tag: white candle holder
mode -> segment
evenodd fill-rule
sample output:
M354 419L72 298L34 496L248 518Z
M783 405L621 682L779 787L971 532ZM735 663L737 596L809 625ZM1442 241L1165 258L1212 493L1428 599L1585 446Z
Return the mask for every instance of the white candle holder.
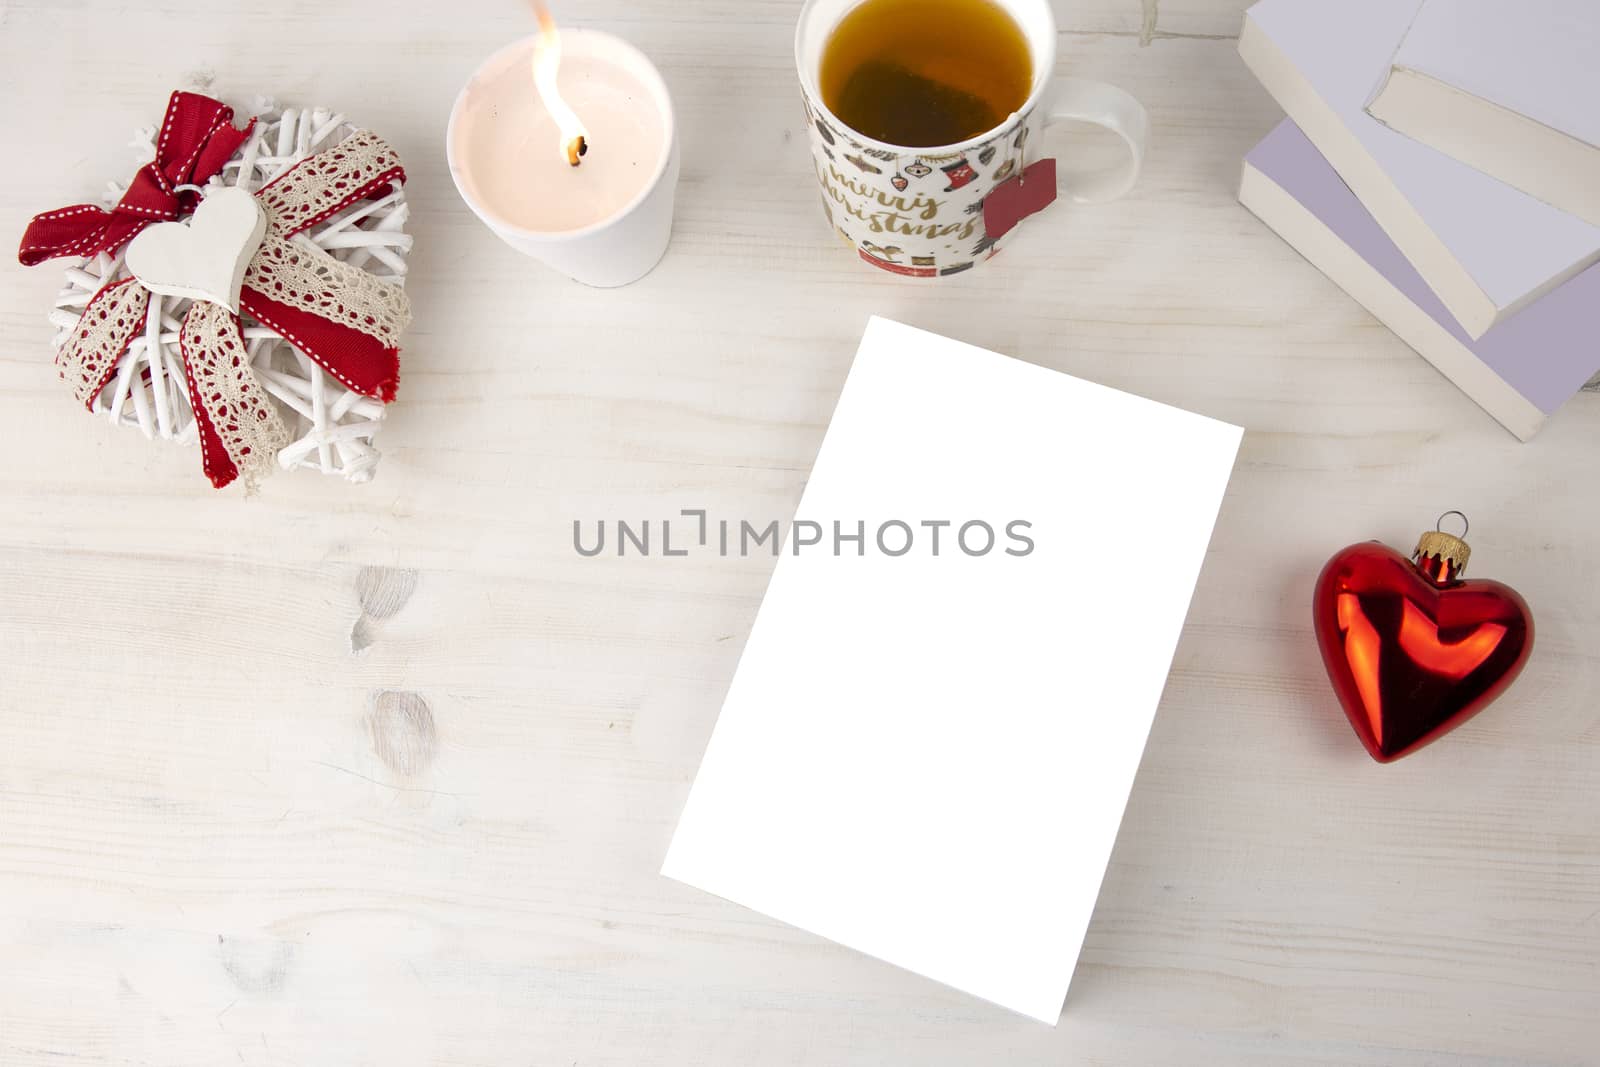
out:
M636 195L599 219L576 227L539 229L515 221L486 188L485 176L473 171L486 165L466 149L467 126L507 101L493 97L497 82L505 82L507 71L527 70L527 98L537 100L531 71L536 35L514 42L491 56L477 69L454 103L445 140L451 176L465 203L490 230L515 249L584 284L599 287L623 286L642 278L662 259L670 240L679 157L674 110L665 82L649 59L633 45L602 31L566 28L559 33L563 68L609 67L623 72L643 87L648 98L637 103L640 108L653 108L664 128L654 170ZM528 171L533 195L544 195L539 169ZM583 118L583 100L568 100ZM509 176L501 174L494 184L503 188ZM559 150L553 139L548 150L553 157ZM548 195L562 195L553 183ZM573 177L582 179L581 164ZM596 151L606 150L595 138Z

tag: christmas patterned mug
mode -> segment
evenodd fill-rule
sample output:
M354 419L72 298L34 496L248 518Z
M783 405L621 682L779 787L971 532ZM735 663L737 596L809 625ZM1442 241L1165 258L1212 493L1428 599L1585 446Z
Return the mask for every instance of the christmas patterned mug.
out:
M868 265L913 278L962 273L997 253L1000 241L1019 220L1057 197L1056 160L1041 157L1044 127L1061 120L1098 125L1119 135L1127 151L1115 166L1066 172L1059 190L1080 203L1111 201L1127 193L1139 178L1149 121L1142 105L1125 91L1102 82L1054 76L1057 30L1049 0L998 0L1027 39L1035 74L1025 103L996 127L967 140L945 146L914 148L878 141L848 127L826 107L818 84L822 57L832 31L859 0L806 0L796 29L795 50L812 155L827 220Z

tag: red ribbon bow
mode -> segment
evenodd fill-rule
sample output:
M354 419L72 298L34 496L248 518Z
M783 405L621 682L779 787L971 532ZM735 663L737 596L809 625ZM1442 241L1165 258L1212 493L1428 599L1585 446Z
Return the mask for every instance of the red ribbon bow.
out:
M109 211L94 204L78 204L35 216L25 231L19 251L19 262L29 266L57 257L91 257L103 252L114 252L150 223L173 220L193 210L197 195L191 190L177 191L178 185L202 185L222 168L250 133L254 120L241 131L232 125L233 109L209 97L175 90L172 95L156 144L156 158L138 171L118 204Z

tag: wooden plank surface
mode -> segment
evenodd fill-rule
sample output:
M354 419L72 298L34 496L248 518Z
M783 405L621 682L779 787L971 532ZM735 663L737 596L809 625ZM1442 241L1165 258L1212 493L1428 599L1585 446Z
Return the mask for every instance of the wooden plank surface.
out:
M492 241L454 195L440 148L451 98L474 64L530 21L513 0L232 3L0 0L0 139L11 162L0 205L13 235L33 212L88 198L131 164L124 142L175 86L338 106L395 142L411 170L416 315L377 481L358 488L304 474L274 478L256 500L208 490L193 455L77 412L50 367L46 315L59 271L0 267L0 737L0 1062L9 1064L753 1065L1582 1063L1600 1048L1600 567L1595 560L1600 396L1580 395L1532 445L1519 444L1234 203L1240 156L1277 118L1233 53L1242 0L1062 0L1061 70L1123 83L1151 105L1155 134L1146 179L1130 200L1095 209L1055 206L984 269L930 288L859 269L821 224L791 67L789 0L595 0L561 14L626 35L657 59L677 100L685 148L676 235L666 262L642 284L609 293L576 288ZM770 571L771 559L579 558L571 522L669 515L684 507L763 522L791 514L866 317L875 312L1246 426L1249 430L1061 1025L1045 1028L660 878L655 873ZM1421 756L1381 768L1363 754L1323 682L1307 619L1311 580L1329 552L1356 539L1408 542L1447 507L1473 516L1474 570L1520 587L1541 627L1528 673L1503 703Z

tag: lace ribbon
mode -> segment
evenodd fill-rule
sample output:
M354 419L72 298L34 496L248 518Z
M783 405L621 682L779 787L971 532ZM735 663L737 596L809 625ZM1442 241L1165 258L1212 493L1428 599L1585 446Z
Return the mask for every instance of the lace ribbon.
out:
M76 398L87 407L91 407L95 397L115 373L117 362L136 334L145 327L150 293L133 277L123 281L103 287L92 298L67 341L58 351L56 360L62 379L67 382Z
M222 488L237 477L244 479L246 494L252 493L261 478L272 472L274 457L289 441L287 430L251 369L247 352L241 338L239 321L227 308L204 300L193 302L183 322L180 337L191 406L198 424L204 471L215 487Z
M244 285L271 300L361 332L377 339L384 348L398 348L399 339L411 320L409 301L401 287L380 281L369 272L350 265L307 243L287 240L270 229L245 272Z
M355 132L347 139L304 160L262 188L256 195L269 216L269 230L287 238L330 217L354 202L371 196L383 186L395 181L404 181L405 173L398 156L383 139L371 131L362 129Z
M404 181L405 172L395 151L373 132L359 129L344 141L300 162L256 193L268 216L268 233L247 271L240 304L251 317L277 332L353 391L390 402L399 385L398 340L411 319L409 299L400 287L380 282L365 271L349 266L308 242L290 239L363 199L381 196L391 184Z

